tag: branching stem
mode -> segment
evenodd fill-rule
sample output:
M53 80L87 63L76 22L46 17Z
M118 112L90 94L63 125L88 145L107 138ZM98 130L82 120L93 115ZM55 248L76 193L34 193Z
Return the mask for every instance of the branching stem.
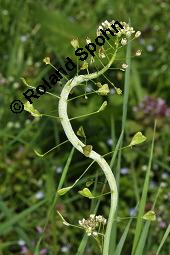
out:
M68 98L70 93L72 89L82 83L98 77L108 70L112 64L115 59L117 51L117 49L116 48L115 52L110 60L106 66L104 67L99 71L89 74L76 76L72 79L67 82L63 88L60 96L59 103L59 117L63 128L66 135L68 139L75 148L83 154L83 148L85 145L76 135L73 130L67 113L67 108ZM110 167L104 158L93 150L90 153L89 157L93 160L98 163L105 175L107 180L110 187L111 197L111 202L110 211L109 215L105 234L104 239L103 255L108 255L109 251L109 244L112 226L117 205L118 195L117 187L116 182L114 176Z

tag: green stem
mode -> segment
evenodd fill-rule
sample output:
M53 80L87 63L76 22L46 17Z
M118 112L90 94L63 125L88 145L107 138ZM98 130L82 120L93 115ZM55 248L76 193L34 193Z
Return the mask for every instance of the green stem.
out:
M67 113L67 108L68 98L70 93L72 89L85 81L90 81L88 80L94 79L98 77L108 70L112 64L116 56L117 50L116 48L115 52L110 60L106 66L104 67L99 71L90 74L75 76L71 81L69 80L65 85L62 90L59 101L59 105L58 107L60 120L65 133L68 139L75 148L83 154L83 148L85 145L76 135L73 130ZM115 179L112 171L110 167L104 158L99 154L92 150L89 155L89 157L98 163L105 175L107 180L110 187L111 197L111 202L110 211L109 215L105 234L104 239L103 255L108 255L109 249L110 238L112 225L117 205L118 195L117 187Z

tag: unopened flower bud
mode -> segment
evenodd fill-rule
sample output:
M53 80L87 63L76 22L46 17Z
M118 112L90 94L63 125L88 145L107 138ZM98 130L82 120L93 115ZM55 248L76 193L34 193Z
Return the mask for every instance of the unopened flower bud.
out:
M122 90L119 88L115 88L117 94L120 95L122 94Z
M142 50L137 50L135 55L138 56L140 56L142 52Z
M123 69L125 69L129 66L127 64L123 63L122 66Z
M87 37L86 40L87 45L88 44L91 43L91 39Z
M71 42L71 44L75 50L76 49L79 47L79 43L78 38L74 38Z
M49 57L45 57L43 60L44 63L46 64L50 64L51 62L50 63L50 58Z
M138 31L135 33L135 38L136 38L140 37L141 33L142 32Z
M121 43L123 46L127 44L127 39L126 38L122 38Z

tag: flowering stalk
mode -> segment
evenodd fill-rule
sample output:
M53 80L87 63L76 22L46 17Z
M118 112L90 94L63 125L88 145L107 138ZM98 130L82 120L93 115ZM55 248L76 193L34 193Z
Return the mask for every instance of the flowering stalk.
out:
M76 76L72 79L67 82L63 88L60 96L58 109L59 111L59 115L62 126L66 135L68 139L75 148L83 154L83 147L86 146L83 142L81 142L74 132L70 123L67 112L67 101L70 93L72 89L85 81L89 81L90 79L94 79L98 77L106 71L107 71L112 64L114 60L116 55L117 50L116 48L115 52L112 57L108 64L102 69L98 72L96 72L89 74ZM114 176L110 167L104 158L99 154L92 150L89 155L89 157L93 160L98 163L105 175L110 187L111 195L111 204L109 216L104 239L104 243L103 254L108 254L111 229L117 204L118 194L116 182Z
M75 148L83 154L98 163L105 175L109 185L111 194L111 203L110 210L105 233L104 238L103 255L108 255L109 251L109 247L112 225L117 205L118 199L118 192L116 182L114 176L110 167L106 161L102 156L91 149L87 156L83 148L87 147L76 135L73 130L69 119L67 113L67 104L69 95L72 89L86 81L86 84L90 80L95 79L106 72L110 67L115 59L117 50L127 44L129 38L135 33L134 39L139 37L141 33L140 31L135 32L133 28L129 26L126 22L121 22L123 28L117 34L115 45L115 51L107 65L105 66L99 71L93 73L89 73L85 75L78 75L73 78L67 82L63 88L60 96L58 109L59 111L59 117L65 133L68 139ZM111 28L111 24L114 23L114 19L110 24L108 21L103 22L101 26L97 29L97 34L99 37L102 28ZM108 88L106 84L99 88L98 92L104 95L104 94L108 92ZM104 48L101 53L99 50L99 58L105 58ZM78 43L75 39L72 43L75 50L78 46ZM110 82L114 87L117 93L117 94L121 94L121 90L115 87L113 83ZM125 63L122 67L123 71L128 67ZM82 69L87 69L88 66L86 62ZM89 43L91 39L87 38L87 43ZM138 57L142 52L138 52ZM109 42L106 42L112 47Z

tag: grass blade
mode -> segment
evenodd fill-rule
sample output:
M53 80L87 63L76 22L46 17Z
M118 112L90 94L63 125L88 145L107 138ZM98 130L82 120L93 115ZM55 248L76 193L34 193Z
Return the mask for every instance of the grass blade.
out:
M1 235L9 231L13 226L15 224L24 219L34 211L38 209L40 207L46 203L46 200L44 200L36 204L25 210L17 215L14 216L5 222L0 225L0 235Z
M155 135L156 126L156 122L155 120L154 132L152 142L150 155L149 162L148 166L144 183L144 185L141 198L139 205L139 209L137 218L137 222L135 232L134 240L133 242L132 255L134 255L141 233L143 222L142 217L144 214L145 207L147 196L149 184L150 175L152 162L153 154L154 145Z
M124 93L123 104L122 127L122 135L120 143L120 148L122 147L123 141L123 137L127 115L127 110L129 95L130 74L131 60L131 43L129 40L127 47L126 58L126 62L128 66L127 70L125 72ZM112 229L112 233L110 239L110 244L109 255L113 255L113 250L114 250L116 245L116 241L117 223L115 222L113 222ZM119 180L120 172L119 172L121 164L121 150L118 155L117 169L116 174L116 180L118 188L119 191ZM117 211L115 214L115 217L117 217ZM118 212L118 207L117 210Z
M53 200L52 204L48 211L47 218L43 231L43 232L39 239L35 248L35 255L39 255L39 249L41 242L42 241L44 236L45 230L47 226L52 212L55 207L58 197L56 193L55 196ZM69 168L73 155L75 149L73 147L70 153L65 166L63 170L62 175L60 179L59 184L57 190L62 188L63 185Z
M142 234L141 233L140 239L135 252L135 255L143 255L143 251L146 243L146 239L148 238L148 233L150 225L151 222L146 222L143 229Z
M170 233L170 224L169 224L162 239L160 244L156 253L156 255L159 255L161 249L165 242L167 238Z
M114 255L121 255L121 254L123 247L124 244L129 230L132 220L133 219L130 219L125 229L119 242L114 253Z

